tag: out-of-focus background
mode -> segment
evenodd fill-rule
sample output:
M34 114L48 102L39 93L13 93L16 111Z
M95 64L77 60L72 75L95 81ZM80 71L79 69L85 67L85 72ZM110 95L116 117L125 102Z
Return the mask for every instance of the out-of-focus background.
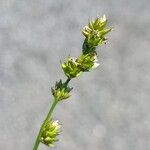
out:
M57 107L54 114L54 118L59 120L63 125L62 132L58 139L61 141L56 144L55 150L150 150L150 52L150 1L148 0L87 0L76 0L74 1L68 0L0 0L0 150L32 150L33 145L40 126L49 109L52 98L50 91L50 87L61 78L66 79L60 67L60 60L64 60L69 55L76 57L81 54L81 48L84 38L80 31L83 26L87 24L89 19L105 14L109 20L109 25L114 27L114 31L109 34L107 44L98 48L99 59L101 66L90 73L85 73L78 79L73 80L70 85L74 87L70 100L60 103ZM41 144L38 150L47 150L47 147Z

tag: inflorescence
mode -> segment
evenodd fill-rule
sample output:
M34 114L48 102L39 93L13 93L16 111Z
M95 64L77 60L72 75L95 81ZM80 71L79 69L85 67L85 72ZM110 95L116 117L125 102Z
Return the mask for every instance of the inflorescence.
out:
M57 103L60 101L68 99L71 95L70 93L73 88L68 86L68 84L70 80L79 76L84 72L88 72L95 68L99 66L98 60L98 56L96 51L96 47L100 45L105 44L107 39L106 36L112 29L111 28L107 28L107 19L106 19L105 15L101 18L97 18L94 20L90 21L88 25L87 25L82 29L82 33L85 37L85 39L82 46L82 51L81 55L77 58L70 57L65 60L61 65L62 68L67 78L66 82L62 82L62 79L58 82L56 82L55 86L51 88L51 91L54 98L54 101L48 114L43 124L42 125L34 147L33 150L37 149L39 143L41 142L48 146L54 146L56 141L58 141L57 135L58 136L60 131L60 127L61 127L58 121L53 121L51 117L53 111Z

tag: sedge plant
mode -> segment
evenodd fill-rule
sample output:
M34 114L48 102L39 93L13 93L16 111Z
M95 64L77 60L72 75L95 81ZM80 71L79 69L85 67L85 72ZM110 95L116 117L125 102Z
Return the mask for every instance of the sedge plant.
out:
M82 46L82 52L78 58L68 57L62 64L61 62L61 66L65 75L67 78L65 82L61 80L55 83L55 86L51 88L51 92L54 98L52 104L48 113L45 119L42 124L34 144L33 150L37 150L40 143L42 143L49 147L54 147L55 144L58 139L58 134L59 136L61 126L58 120L53 120L52 118L52 114L57 104L69 98L71 95L70 93L73 88L69 86L69 82L74 78L76 78L85 72L89 72L93 69L98 67L99 65L98 60L98 56L96 50L97 46L101 45L106 43L106 36L111 30L111 28L107 28L107 20L105 16L105 15L101 18L97 18L93 20L89 21L88 25L85 26L82 30L82 34L84 35L85 39Z

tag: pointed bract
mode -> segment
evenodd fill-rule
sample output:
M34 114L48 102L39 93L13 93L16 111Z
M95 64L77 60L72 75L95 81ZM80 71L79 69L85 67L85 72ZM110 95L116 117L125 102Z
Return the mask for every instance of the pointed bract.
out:
M69 94L70 92L73 88L70 87L64 83L63 84L61 80L58 82L56 82L55 86L51 88L52 95L54 96L55 100L59 101L62 100L69 98L71 95Z

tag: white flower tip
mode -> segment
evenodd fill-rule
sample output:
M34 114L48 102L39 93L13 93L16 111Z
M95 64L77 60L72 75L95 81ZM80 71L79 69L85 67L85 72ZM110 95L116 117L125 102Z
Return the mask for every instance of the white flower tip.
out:
M94 64L92 68L93 69L97 68L100 64L98 63L94 63Z
M106 20L106 15L104 14L102 18L101 17L102 22L105 22Z

